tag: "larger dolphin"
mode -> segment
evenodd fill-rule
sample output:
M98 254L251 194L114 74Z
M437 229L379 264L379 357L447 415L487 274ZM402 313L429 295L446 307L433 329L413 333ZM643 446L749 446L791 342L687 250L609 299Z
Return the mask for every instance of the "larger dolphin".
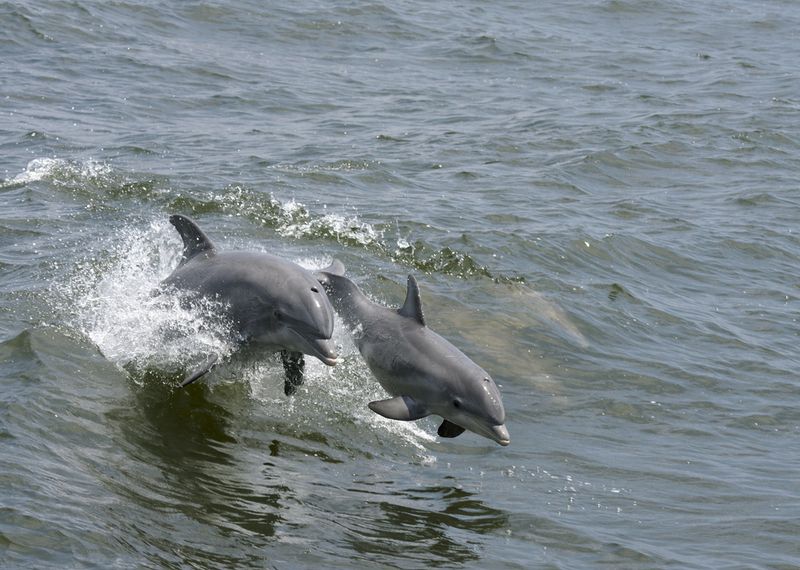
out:
M334 313L327 296L312 273L289 261L263 252L219 251L193 221L183 215L172 215L169 219L183 239L183 255L179 265L162 284L193 292L204 297L221 301L241 340L252 342L272 351L280 351L287 377L284 388L287 395L293 393L303 380L304 354L312 355L330 367L337 363L337 356L331 344L334 322ZM188 385L210 370L216 362L216 357L211 357L207 363L184 380L182 385ZM343 271L343 266L338 262L328 270Z
M505 446L510 443L509 433L505 425L505 413L499 390L490 375L449 342L426 326L417 281L409 275L405 303L399 310L392 310L370 301L353 282L343 276L329 272L320 272L318 276L339 314L354 332L354 341L370 369L391 398L369 403L370 409L387 418L398 420L416 420L435 413L444 419L437 432L441 437L456 437L467 429Z

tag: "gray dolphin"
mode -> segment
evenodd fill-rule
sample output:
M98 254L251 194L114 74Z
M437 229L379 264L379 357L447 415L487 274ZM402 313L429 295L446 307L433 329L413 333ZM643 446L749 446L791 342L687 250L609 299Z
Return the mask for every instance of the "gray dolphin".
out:
M370 301L353 282L340 274L344 272L323 272L317 274L339 314L353 331L355 342L371 371L392 398L368 403L371 410L387 418L398 420L416 420L435 413L444 419L437 432L441 437L456 437L467 429L505 446L510 443L509 433L505 425L505 413L499 390L490 376L456 347L426 326L418 286L414 277L409 275L405 304L399 310L392 310Z
M222 302L241 339L272 351L280 351L287 378L284 387L287 395L293 393L303 380L304 354L312 355L330 367L337 363L337 356L330 343L334 324L334 313L327 296L312 273L290 261L263 252L218 251L209 239L193 221L183 215L172 215L169 219L183 239L183 254L179 266L161 284L193 292L201 296ZM200 368L185 378L181 386L190 384L208 372L216 363L216 356L211 356ZM344 268L340 262L336 262L327 270L343 274Z

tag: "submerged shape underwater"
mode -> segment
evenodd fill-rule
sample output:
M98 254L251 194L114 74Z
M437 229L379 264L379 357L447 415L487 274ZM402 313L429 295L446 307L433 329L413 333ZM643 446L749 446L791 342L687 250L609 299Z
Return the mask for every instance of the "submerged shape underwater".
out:
M516 3L234 3L76 2L3 4L0 122L0 407L0 566L7 568L271 567L278 568L585 568L793 568L800 565L798 346L800 171L800 43L788 41L800 25L800 7L784 2L563 2L533 7ZM472 433L441 439L438 415L407 422L385 419L367 406L390 397L374 377L341 317L334 318L335 367L307 357L303 383L287 398L281 358L233 338L224 303L152 293L179 263L183 244L167 217L182 212L200 223L221 250L264 252L316 271L338 258L371 302L396 308L413 274L423 292L426 325L456 346L496 381L513 444L506 447ZM185 371L211 353L221 358L210 375L187 389L178 388Z

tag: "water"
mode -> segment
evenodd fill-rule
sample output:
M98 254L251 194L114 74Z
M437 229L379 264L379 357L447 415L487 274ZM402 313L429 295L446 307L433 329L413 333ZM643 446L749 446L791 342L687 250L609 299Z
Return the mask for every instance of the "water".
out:
M7 568L267 568L374 567L565 568L793 568L800 565L798 360L800 109L800 10L793 2L560 2L550 6L508 2L298 3L77 1L0 3L0 355L0 482L0 564ZM334 370L310 361L307 382L292 399L283 396L281 364L274 356L244 352L188 390L174 389L184 367L206 352L234 353L210 306L191 311L150 291L176 264L181 242L166 220L175 211L195 217L220 247L270 251L314 268L339 257L365 291L388 306L401 303L408 272L419 277L428 323L491 372L503 391L512 443L507 449L471 434L440 441L433 418L409 424L381 419L365 406L383 395L341 325L334 336L345 358Z

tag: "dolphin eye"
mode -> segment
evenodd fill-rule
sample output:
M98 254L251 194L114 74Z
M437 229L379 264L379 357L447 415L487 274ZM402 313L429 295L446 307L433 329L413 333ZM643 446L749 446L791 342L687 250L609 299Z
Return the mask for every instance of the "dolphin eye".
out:
M456 409L460 409L461 405L461 401L458 399L454 399L453 401L453 405Z
M318 293L319 291L317 287L311 287L311 291L315 293Z
M281 321L283 317L283 315L277 310L275 310L273 314L275 318L279 321Z

